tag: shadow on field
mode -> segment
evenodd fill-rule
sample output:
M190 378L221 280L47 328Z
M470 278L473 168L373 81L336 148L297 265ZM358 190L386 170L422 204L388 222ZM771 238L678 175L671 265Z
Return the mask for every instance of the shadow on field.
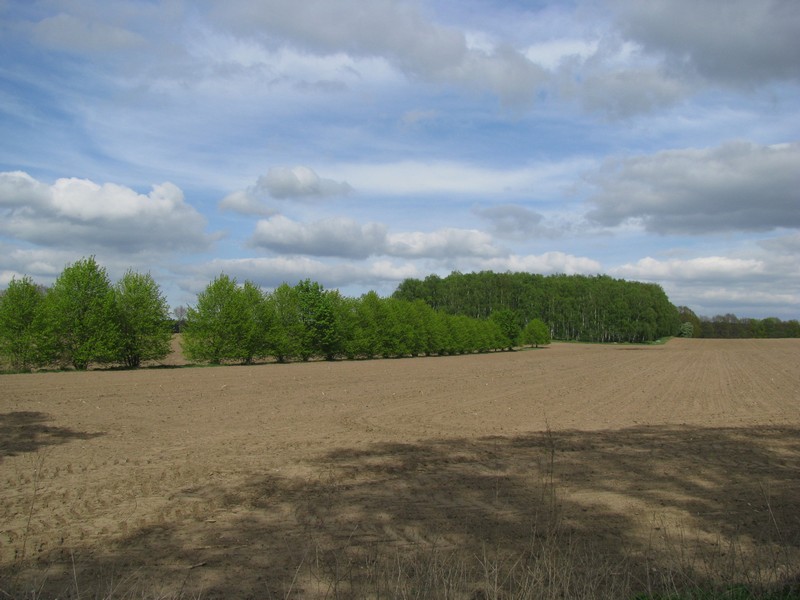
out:
M640 427L614 431L589 432L567 431L532 433L524 436L377 444L360 449L340 449L318 457L312 464L316 477L301 480L262 474L231 490L201 484L182 493L185 498L204 498L216 507L213 515L139 530L105 553L74 549L75 573L46 582L55 591L80 580L84 591L93 582L134 573L148 588L213 598L357 597L572 598L632 597L637 593L747 584L752 590L785 589L800 575L800 429L784 427L751 429L683 427Z
M86 440L101 436L103 433L91 433L79 432L68 428L45 425L50 418L47 414L34 411L15 411L17 412L0 413L0 463L5 456L15 456L19 454L34 452L41 447L65 443L71 440Z

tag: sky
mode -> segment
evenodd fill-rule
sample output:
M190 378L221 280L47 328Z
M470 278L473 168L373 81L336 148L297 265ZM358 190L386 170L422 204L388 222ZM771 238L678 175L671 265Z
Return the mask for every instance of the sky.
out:
M740 317L800 319L800 3L795 0L224 0L0 0L0 290L24 274L47 286L73 261L93 255L115 281L130 269L154 276L172 307L191 304L210 281L222 273L269 289L308 278L354 298L370 290L389 296L404 278L475 271L594 274L660 284L673 302L704 316L733 313Z

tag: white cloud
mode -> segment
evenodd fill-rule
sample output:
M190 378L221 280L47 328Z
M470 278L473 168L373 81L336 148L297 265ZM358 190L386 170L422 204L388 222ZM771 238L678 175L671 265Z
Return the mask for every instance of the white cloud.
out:
M529 60L550 70L556 70L563 62L577 59L583 61L594 55L598 50L598 41L576 38L558 38L537 42L524 49L524 54Z
M70 253L55 249L47 248L20 248L13 244L7 244L0 241L0 286L5 286L13 277L20 278L24 275L32 277L36 283L44 285L51 285L63 269L66 264L75 259Z
M306 166L270 168L266 175L259 177L255 184L243 190L237 190L229 194L220 201L219 208L247 215L272 216L278 211L266 202L267 197L278 200L297 200L343 196L352 192L352 187L346 182L319 177L314 170Z
M586 110L603 112L614 118L623 118L642 113L646 113L675 104L689 93L690 89L686 82L666 74L658 68L636 67L629 66L623 69L611 70L600 69L587 71L579 86L562 86L567 92L571 88L579 88L571 93L578 95Z
M546 274L596 274L602 272L602 267L599 262L591 258L572 255L558 251L552 251L537 255L513 255L478 261L480 270L492 270L498 272L510 271L515 272L526 272Z
M195 209L185 202L182 191L171 183L156 184L148 194L140 194L129 188L111 183L99 184L83 179L63 178L50 185L40 182L23 172L0 172L0 235L46 247L84 249L91 254L97 246L121 252L150 252L157 253L206 249L213 238L204 233L206 221Z
M800 10L795 2L783 0L727 0L722 3L710 0L653 0L646 2L635 0L614 0L611 4L616 10L618 22L622 35L639 43L650 53L664 56L668 65L675 69L693 70L710 80L747 87L773 80L800 80L800 65L796 58L800 53Z
M649 257L641 259L635 263L629 263L613 269L612 273L616 276L632 279L654 281L713 281L718 282L723 280L738 281L764 275L766 271L766 265L762 260L733 258L721 256L711 256L688 259L681 259L659 260Z
M508 204L473 209L473 213L484 220L488 221L493 232L496 236L507 239L523 241L543 237L555 237L559 235L558 231L543 224L544 219L543 215L524 206Z
M260 220L250 241L250 245L271 250L279 253L298 254L318 256L333 256L364 259L372 255L384 253L386 241L386 226L376 223L369 223L362 225L349 218L333 218L306 224L293 221L280 214L267 220Z
M407 258L422 258L491 257L503 253L494 245L490 234L476 230L445 228L429 232L412 232L388 233L388 227L379 223L360 224L353 219L338 217L307 223L296 222L282 215L258 222L249 245L285 254L298 254L316 256L331 256L361 259L382 255Z
M690 307L699 314L710 316L732 312L741 317L756 317L777 316L784 319L797 318L797 309L800 305L800 263L792 256L761 250L746 245L735 252L753 257L725 256L721 255L662 259L648 257L610 269L609 273L617 277L658 283L662 285L673 303ZM762 243L767 248L771 245Z
M212 14L216 21L241 34L257 36L267 44L278 42L319 54L345 53L352 56L382 57L411 78L464 85L492 91L508 103L530 102L537 86L544 80L545 72L519 52L509 47L469 46L465 31L435 23L413 3L396 0L382 0L366 3L356 0L312 0L300 3L287 0L274 0L266 11L246 0L234 0L225 3L224 8L214 7Z
M444 228L431 232L413 232L390 234L387 239L386 253L393 256L413 258L431 258L480 257L491 257L503 253L494 246L491 236L482 231L448 228Z
M511 195L545 195L561 191L576 175L593 163L581 158L572 158L562 161L540 162L514 168L495 168L454 161L431 160L427 161L404 160L395 162L335 164L330 167L352 184L359 194L377 194L395 196L426 194L456 194L460 196Z
M731 142L715 148L699 149L665 150L652 155L637 156L609 160L589 179L600 191L589 199L595 207L587 216L602 225L613 226L635 219L641 221L647 230L660 233L680 233L697 234L722 231L767 231L783 227L800 227L800 214L797 191L800 187L800 143L766 146L743 142Z
M325 178L320 178L313 169L305 166L296 166L294 167L279 167L271 168L266 175L259 178L256 187L269 193L272 197L280 199L314 197L327 197L348 194L352 188L347 182L339 182Z
M247 190L238 190L228 195L220 201L219 206L220 210L226 210L246 215L269 216L276 214L276 209L267 205L262 198L257 197L253 189Z

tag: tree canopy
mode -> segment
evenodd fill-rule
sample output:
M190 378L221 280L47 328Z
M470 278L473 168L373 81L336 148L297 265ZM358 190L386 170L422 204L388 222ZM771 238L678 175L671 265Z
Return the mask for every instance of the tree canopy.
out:
M41 323L38 317L44 294L32 281L28 276L20 279L13 278L5 292L0 297L0 357L6 357L14 370L27 370L38 362Z
M86 370L91 362L109 363L118 358L121 340L114 295L106 270L98 265L93 256L78 261L66 267L46 295L42 305L43 356L61 363L71 364L77 370Z
M358 298L348 298L309 279L265 291L251 281L240 282L223 273L210 282L191 307L176 309L175 315L182 323L184 354L193 361L250 363L271 358L279 362L294 360L420 356L508 350L517 345L545 346L553 339L601 342L646 342L670 335L713 337L800 337L799 321L740 319L733 314L701 319L686 307L673 306L660 286L599 276L557 275L546 276L527 273L455 273L443 278L435 275L403 281L392 296L384 299L372 290ZM36 285L27 277L12 280L0 297L0 357L15 370L57 364L84 370L94 363L113 363L133 367L168 355L173 326L166 300L151 275L128 271L113 287L105 270L91 256L67 266L49 290Z
M150 274L140 274L129 270L115 286L114 290L120 337L117 355L127 367L138 367L144 361L161 359L169 353L171 348L172 324L169 315L169 307L158 286Z
M407 279L400 284L394 294L395 298L410 300L420 299L433 308L451 314L482 318L500 314L507 320L506 310L513 313L521 330L531 319L538 319L548 325L552 339L600 342L645 342L677 334L680 323L677 311L659 285L614 279L608 276L554 275L547 276L527 273L497 273L485 271L465 274L454 272L443 278L431 274L423 280Z
M78 370L88 369L91 364L123 364L134 368L143 361L161 359L170 352L171 328L168 306L158 286L150 275L140 275L129 270L113 288L106 271L91 256L66 266L51 288L45 289L35 285L29 278L15 279L0 297L0 356L16 370L53 365L69 365Z

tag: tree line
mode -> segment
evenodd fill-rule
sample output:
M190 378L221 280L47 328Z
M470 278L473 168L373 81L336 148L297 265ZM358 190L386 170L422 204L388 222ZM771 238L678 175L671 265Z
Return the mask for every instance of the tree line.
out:
M600 342L645 342L672 335L691 337L800 337L800 322L775 319L741 319L729 314L708 319L699 317L686 307L673 307L660 286L596 276L482 272L465 274L454 272L443 278L435 275L403 281L391 297L381 298L374 291L352 299L308 279L265 292L249 280L241 284L223 273L198 294L196 306L176 309L185 356L192 361L249 363L270 358L283 363L294 360L391 357L492 351L522 345L546 345L553 339ZM26 277L12 280L0 297L0 358L17 371L52 365L83 370L91 364L119 364L129 367L164 358L171 350L171 337L176 325L160 288L150 275L129 271L114 285L92 256L67 266L51 288L45 289Z
M373 290L356 299L343 296L336 290L327 290L319 283L306 279L293 286L285 283L266 293L252 282L246 281L240 286L234 278L223 274L213 280L198 296L197 305L188 309L183 330L183 351L188 359L216 363L226 361L246 363L268 359L284 362L295 360L376 358L485 352L512 347L516 343L539 345L550 343L544 323L530 325L521 335L510 338L497 319L479 319L437 311L423 302L379 297Z
M223 273L198 294L196 306L176 309L176 315L181 323L184 356L193 361L250 363L268 358L281 362L294 360L390 357L471 353L510 348L517 344L542 345L549 343L548 327L535 320L522 330L510 326L502 310L487 320L437 311L424 302L379 297L374 291L351 299L308 279L291 286L286 283L267 293L248 280L241 284ZM28 276L12 280L0 297L0 358L15 370L52 366L85 370L92 364L118 364L133 368L147 361L160 360L169 355L174 324L161 289L150 275L129 271L113 285L104 269L91 256L66 267L51 288L38 287Z
M406 279L398 287L392 297L410 301L421 300L433 308L454 315L464 315L476 318L485 318L502 311L513 317L517 328L523 328L534 318L547 324L551 339L594 342L622 342L641 343L679 334L681 322L677 310L659 285L615 279L608 276L554 275L484 271L475 273L454 272L443 278L433 274L423 279Z
M747 318L740 318L730 313L711 317L699 316L686 306L678 307L680 317L682 322L691 326L689 337L706 338L739 339L748 338L800 338L800 321L795 319L784 321L775 317L768 317L763 319Z
M91 363L114 363L136 368L144 361L162 359L171 351L172 323L169 316L169 307L157 284L150 275L128 271L116 284L112 284L105 269L91 257L77 261L64 269L52 287L46 289L37 285L27 276L12 280L0 299L0 356L16 371L51 365L86 370Z

